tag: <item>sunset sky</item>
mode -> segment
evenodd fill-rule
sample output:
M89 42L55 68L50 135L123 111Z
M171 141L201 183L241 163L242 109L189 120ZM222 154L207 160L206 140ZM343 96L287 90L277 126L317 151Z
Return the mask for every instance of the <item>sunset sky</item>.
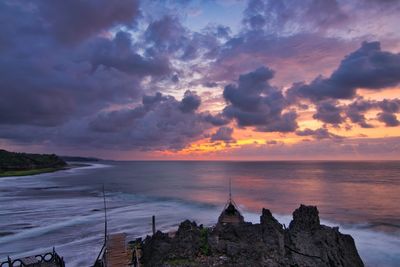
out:
M0 4L0 148L17 151L93 156L108 159L133 160L275 160L332 159L336 160L383 159L400 159L400 1L384 0L347 1L325 0L240 1L230 0L186 1L84 0L2 0Z

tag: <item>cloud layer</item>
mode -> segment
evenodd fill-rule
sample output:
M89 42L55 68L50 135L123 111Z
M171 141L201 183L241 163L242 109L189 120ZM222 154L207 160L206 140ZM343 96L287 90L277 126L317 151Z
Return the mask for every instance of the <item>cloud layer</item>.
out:
M345 4L335 0L276 1L258 0L199 3L195 1L161 1L151 2L131 0L111 1L104 0L38 1L0 1L0 144L11 149L20 146L37 146L38 151L71 149L80 153L102 151L162 152L178 154L198 142L210 149L221 149L218 143L225 144L224 149L246 149L251 140L268 139L262 149L289 149L286 143L297 143L296 151L318 142L334 145L348 143L364 151L367 142L359 136L384 143L389 132L392 138L390 142L395 144L400 110L400 55L398 27L400 6L399 1L350 1ZM233 20L227 10L240 9L241 17ZM223 21L212 16L215 9L222 13ZM208 13L210 21L203 22ZM255 144L251 151L259 151Z

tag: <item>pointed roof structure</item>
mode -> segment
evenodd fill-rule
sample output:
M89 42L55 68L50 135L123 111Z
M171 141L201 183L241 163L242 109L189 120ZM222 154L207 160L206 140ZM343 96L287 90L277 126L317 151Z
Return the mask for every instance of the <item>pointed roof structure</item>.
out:
M245 222L243 217L239 211L236 204L233 200L232 198L231 185L231 179L229 179L229 199L220 215L218 219L218 223L221 224L237 224Z

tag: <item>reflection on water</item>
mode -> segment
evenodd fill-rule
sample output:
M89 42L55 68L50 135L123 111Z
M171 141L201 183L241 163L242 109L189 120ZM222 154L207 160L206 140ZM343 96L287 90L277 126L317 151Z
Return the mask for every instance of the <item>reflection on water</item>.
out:
M262 207L269 209L287 224L290 220L290 213L302 203L319 206L321 218L329 223L340 224L344 230L354 235L361 254L370 266L394 266L400 259L400 232L400 162L105 162L109 167L97 166L29 177L0 179L0 260L9 255L34 254L55 244L69 262L69 266L87 266L94 259L102 241L102 205L100 189L104 183L107 190L110 219L109 226L112 232L125 231L132 238L150 233L151 215L155 214L158 228L164 231L173 228L182 220L188 218L207 225L215 224L218 214L228 198L228 180L232 180L233 197L244 213L247 220L257 221ZM368 243L372 235L381 247Z
M108 187L112 190L134 193L168 197L217 205L223 205L226 201L228 181L231 177L234 196L238 203L246 210L258 212L262 207L266 207L277 213L287 214L292 211L301 203L305 203L318 206L323 217L332 220L343 222L374 222L382 220L389 220L395 224L400 224L400 166L399 162L160 162L156 164L149 162L131 162L129 163L118 163L118 171L114 168L109 169L100 177L79 182L83 184L90 184L94 181L108 183Z

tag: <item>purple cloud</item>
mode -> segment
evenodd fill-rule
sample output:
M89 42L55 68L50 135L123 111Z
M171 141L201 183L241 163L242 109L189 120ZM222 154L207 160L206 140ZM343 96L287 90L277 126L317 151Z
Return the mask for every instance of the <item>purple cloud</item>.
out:
M395 127L400 125L400 121L397 118L395 114L387 112L382 112L378 114L378 120L384 123L388 127Z
M210 140L211 142L222 141L226 143L236 142L235 141L235 140L232 136L234 130L230 127L221 127L213 134L211 136Z
M63 1L41 0L36 2L39 14L44 20L51 34L55 36L60 42L67 43L75 43L87 38L101 31L117 25L124 25L132 27L136 18L140 15L139 8L139 1L133 0L120 0L115 2L106 0L84 0L86 1L75 0Z
M326 101L322 101L317 103L317 111L313 116L313 118L329 124L338 125L345 121L341 114L342 110L338 105L339 104L335 101L327 100Z
M152 75L156 76L170 74L171 70L170 64L167 58L145 58L137 53L132 45L133 43L129 32L119 31L113 40L106 38L98 38L91 43L89 48L90 50L90 56L89 60L92 65L92 70L94 71L101 66L108 68L114 68L122 72L133 75L145 76L146 75Z
M326 139L330 139L339 140L343 139L343 137L329 132L326 128L319 128L315 130L314 130L307 128L305 128L307 129L295 131L298 136L310 136L318 140Z
M186 113L190 113L195 111L196 110L197 110L201 103L201 98L194 92L187 90L184 94L184 96L179 105L179 109L183 112Z
M286 106L286 101L281 91L271 86L268 81L273 77L274 72L266 67L260 67L254 71L244 74L239 77L238 85L231 84L226 86L223 93L225 100L231 104L224 108L223 114L230 119L235 119L239 126L255 126L258 131L276 132L287 132L294 131L297 127L296 119L298 115L292 111L284 113L283 110Z
M314 101L330 98L335 99L350 99L355 97L357 89L362 88L372 90L379 90L388 87L394 86L400 83L400 54L382 51L379 42L364 42L360 48L344 58L338 68L333 72L329 78L318 77L309 84L299 83L295 85L289 90L288 95L293 98L298 97L302 97L310 99Z

